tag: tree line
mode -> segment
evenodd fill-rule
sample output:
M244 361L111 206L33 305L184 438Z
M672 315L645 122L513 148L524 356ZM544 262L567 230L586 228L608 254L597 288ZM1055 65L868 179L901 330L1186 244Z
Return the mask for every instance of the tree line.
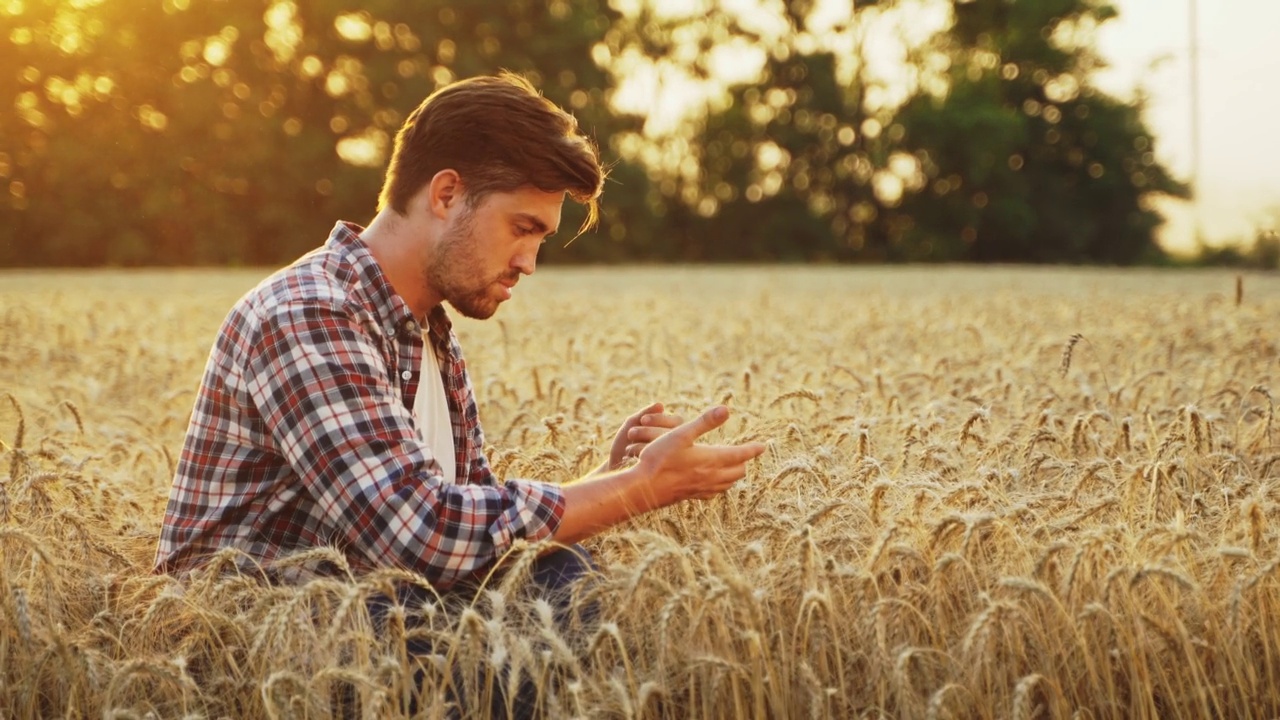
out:
M1097 0L938 0L933 33L909 37L923 22L919 3L861 1L835 17L811 0L788 0L744 14L693 1L685 11L602 0L339 1L249 0L11 0L0 4L0 96L10 109L0 114L0 266L271 265L285 262L320 243L338 217L360 222L371 218L392 136L407 114L432 90L455 79L507 69L528 76L549 98L570 110L596 139L611 168L597 230L543 252L549 262L676 261L917 261L1142 263L1162 259L1153 234L1163 219L1148 203L1157 193L1185 197L1188 191L1157 160L1140 102L1123 102L1094 87L1096 30L1116 13ZM577 225L569 204L564 222Z

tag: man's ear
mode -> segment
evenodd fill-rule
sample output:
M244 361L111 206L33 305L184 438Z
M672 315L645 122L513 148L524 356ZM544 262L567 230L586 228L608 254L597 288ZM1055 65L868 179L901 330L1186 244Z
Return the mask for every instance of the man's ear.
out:
M443 220L456 205L462 201L463 189L461 178L455 170L449 169L444 169L435 174L427 186L426 190L428 194L428 208L432 214Z

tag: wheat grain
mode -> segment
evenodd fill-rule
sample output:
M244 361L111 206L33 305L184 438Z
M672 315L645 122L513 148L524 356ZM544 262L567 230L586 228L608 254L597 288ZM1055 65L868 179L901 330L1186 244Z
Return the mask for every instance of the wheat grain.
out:
M989 410L983 407L976 410L969 415L962 427L960 435L960 446L962 449L966 442L971 440L981 449L986 442L979 436L972 433L972 429L977 422L988 422L989 416Z
M1060 362L1060 373L1064 378L1068 372L1070 367L1075 346L1083 338L1083 334L1074 333L1067 341L1064 345L1061 355Z
M776 397L768 403L767 407L772 408L788 400L801 398L806 399L820 406L824 398L822 394L806 388L796 390L784 393Z
M926 720L949 720L963 715L958 716L947 709L948 704L952 697L966 692L965 686L950 681L937 689L930 697L925 714Z
M17 418L15 433L11 449L14 450L22 450L25 436L25 416L21 405L16 397L10 393L5 392L5 396L9 401ZM11 471L10 475L11 479L16 475Z
M1013 699L1013 709L1012 716L1013 720L1028 720L1039 716L1048 709L1035 702L1035 694L1037 689L1047 684L1046 678L1039 674L1031 674L1020 679L1016 684Z

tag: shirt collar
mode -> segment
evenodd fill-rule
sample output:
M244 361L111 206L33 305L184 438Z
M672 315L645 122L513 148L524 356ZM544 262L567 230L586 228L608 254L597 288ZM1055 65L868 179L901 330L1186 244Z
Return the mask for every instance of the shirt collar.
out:
M431 309L428 314L427 320L430 333L437 343L442 343L446 344L452 330L452 322L444 308L442 303Z
M325 246L339 253L352 269L377 314L398 331L407 330L419 333L418 323L404 299L395 292L386 276L360 235L364 228L354 223L339 221L332 230Z
M350 263L380 316L385 317L399 329L417 334L424 330L402 297L397 294L360 235L364 228L357 224L340 220L333 229L326 243L327 247L337 251ZM437 305L429 311L426 320L430 333L437 345L447 346L453 323L442 305Z

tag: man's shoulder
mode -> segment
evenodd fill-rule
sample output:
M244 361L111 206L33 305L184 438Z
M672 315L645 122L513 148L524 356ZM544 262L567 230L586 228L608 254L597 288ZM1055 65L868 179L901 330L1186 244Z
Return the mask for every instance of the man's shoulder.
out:
M362 325L369 314L363 307L362 294L356 275L342 259L341 254L326 246L311 252L268 276L239 298L227 314L215 342L215 354L235 364L255 355L262 349L265 336L276 328L291 327L295 329L318 318L340 314L361 318Z
M282 312L288 312L300 306L317 306L341 308L359 300L360 291L357 271L339 249L324 245L264 279L237 302L233 312L261 319Z
M265 334L286 328L292 332L320 326L332 328L329 318L343 316L358 324L365 333L376 336L391 331L394 310L375 258L361 242L352 225L344 223L337 226L326 243L267 277L238 300L228 314L217 345L227 353L253 355Z

